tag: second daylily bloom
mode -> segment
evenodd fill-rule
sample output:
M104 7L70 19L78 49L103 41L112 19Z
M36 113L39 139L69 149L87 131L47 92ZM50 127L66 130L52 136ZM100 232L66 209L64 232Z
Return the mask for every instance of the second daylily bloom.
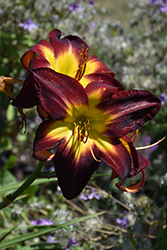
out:
M70 35L60 39L61 34L60 30L55 29L50 31L49 35L50 43L46 40L41 40L31 48L22 56L21 61L22 65L28 70L37 69L42 67L51 69L58 73L65 75L67 75L80 82L84 88L89 82L89 78L92 74L97 73L102 73L109 74L114 77L114 73L110 71L108 67L94 55L89 55L89 48L86 42L77 36ZM34 83L32 79L28 76L23 86L23 87L15 101L17 107L17 101L21 96L25 94L24 100L28 104L27 108L33 107L36 97L36 93L34 90ZM29 103L25 100L29 98Z
M42 122L36 131L36 135L34 143L34 157L42 161L53 160L58 179L58 183L64 196L69 199L76 197L83 189L99 165L101 159L113 168L112 179L118 176L121 176L121 182L116 185L121 189L130 192L136 192L143 186L145 178L144 168L149 165L149 161L139 153L136 150L132 142L127 136L128 133L138 130L146 122L154 117L159 110L161 105L160 100L149 92L133 90L125 91L118 81L112 82L114 78L103 74L100 79L98 74L85 88L74 78L56 72L49 68L38 68L31 71L31 76L33 80L38 99L38 104L50 117ZM127 178L133 176L142 171L142 180L128 188L122 188L122 182ZM49 150L56 148L55 153Z

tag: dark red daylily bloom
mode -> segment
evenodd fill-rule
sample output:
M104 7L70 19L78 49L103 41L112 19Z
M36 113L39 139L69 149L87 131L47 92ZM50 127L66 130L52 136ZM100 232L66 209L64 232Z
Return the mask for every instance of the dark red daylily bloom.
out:
M109 70L109 68L93 54L89 56L89 48L85 41L78 37L70 35L60 39L61 34L61 30L53 29L49 34L50 43L45 40L41 40L26 52L21 58L21 62L25 69L29 70L41 68L49 68L53 70L58 73L65 75L67 75L80 82L80 83L84 88L89 82L89 77L93 74L101 73L105 74L109 74L114 77L115 74ZM29 108L37 104L37 98L33 80L29 75L26 79L22 89L16 98L13 103L16 106L26 103L26 108Z
M112 179L118 176L121 176L121 182L116 184L120 189L130 192L136 192L143 186L145 178L144 168L149 165L149 161L139 153L136 150L128 134L139 129L144 123L153 118L160 109L161 103L159 99L148 91L124 90L117 80L113 83L114 77L103 75L99 79L99 75L84 88L76 79L63 74L57 73L53 70L49 68L40 68L31 70L32 78L34 82L34 87L37 93L38 101L39 106L49 115L49 118L42 122L36 131L36 135L34 143L34 157L42 161L53 160L60 187L64 196L69 199L76 197L83 189L96 169L99 165L101 159L113 168ZM142 179L139 183L132 185L128 188L123 188L122 183L125 179L130 178L142 171ZM57 145L58 147L56 153L53 153L49 150Z

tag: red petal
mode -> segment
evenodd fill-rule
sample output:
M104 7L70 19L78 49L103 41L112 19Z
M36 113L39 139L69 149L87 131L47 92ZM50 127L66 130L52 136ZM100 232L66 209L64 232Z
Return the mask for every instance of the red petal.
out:
M62 54L63 53L67 51L68 51L69 47L72 46L72 50L73 52L77 57L79 60L79 56L82 51L82 49L84 44L84 51L87 49L89 49L88 45L81 39L79 37L70 35L65 37L61 39L60 40L61 32L62 31L55 29L51 31L50 30L49 37L51 44L53 47L55 55L55 57L58 57L60 54L60 50Z
M68 133L72 134L72 128L73 124L70 124L66 122L60 121L58 121L54 122L50 119L43 121L39 126L36 132L36 134L34 142L34 154L36 159L42 160L36 157L36 156L40 154L37 153L40 152L53 148L68 135Z
M31 69L44 68L44 67L47 68L51 68L51 63L50 65L49 61L44 58L38 57L34 57L30 62L29 68Z
M133 161L132 170L130 174L129 177L132 177L137 174L146 167L150 164L149 160L145 157L140 154L136 149L131 140L126 136L125 135L122 139L123 144L128 148L129 146L129 151L132 157L132 163Z
M161 106L161 101L154 95L147 91L128 90L130 91L120 91L113 95L111 99L101 103L97 107L100 109L104 110L106 114L111 115L111 122L108 127L104 134L108 136L115 137L119 138L130 132L132 132L143 126L145 122L152 119L158 112Z
M85 74L86 75L94 73L98 73L107 74L111 75L113 77L115 76L114 72L110 72L112 71L106 66L106 64L101 61L97 56L93 55L89 57L91 58L88 60L86 69ZM93 67L94 68L94 70L90 69ZM92 66L94 65L97 67L94 67Z
M29 74L25 81L21 90L12 103L12 105L19 107L26 108L30 108L38 104L39 101L38 100L36 90L34 85L34 81L31 74Z
M99 74L95 74L95 76L94 81L93 79L93 77L92 78L93 81L91 82L87 85L85 89L89 97L92 96L92 97L98 95L99 97L99 101L98 105L101 102L107 102L111 100L113 94L117 93L119 91L123 90L123 88L120 83L120 84L111 80L116 80L112 77L107 75ZM113 81L114 82L115 84L114 86ZM93 76L93 73L92 75Z
M88 145L88 141L85 145L85 150L81 152L79 158L77 156L76 152L78 148L80 143L84 144L81 142L76 143L75 148L71 148L68 144L68 142L64 140L61 144L59 148L54 157L53 161L55 168L56 174L58 178L58 183L61 189L64 196L68 199L72 199L76 197L82 190L85 187L89 180L92 175L95 171L99 165L99 161L95 160L92 156L92 154ZM92 149L97 160L98 158L99 160L99 152L95 145L92 145Z
M21 58L21 62L23 66L27 69L29 69L30 65L30 62L33 57L35 57L36 52L37 53L39 57L44 58L50 62L52 60L49 60L51 56L53 61L54 57L54 54L53 49L51 45L48 41L44 40L40 40L40 41L29 49Z
M148 159L143 156L138 152L136 150L133 144L127 136L125 136L122 140L123 144L127 147L132 157L132 169L128 177L129 178L133 177L133 176L138 174L141 170L142 175L142 179L138 183L130 185L131 186L127 187L122 186L123 180L123 179L118 183L116 185L120 190L132 193L138 192L142 187L144 185L145 179L145 173L143 169L149 165L149 163ZM111 178L111 180L117 177L118 177L117 173L113 172Z
M75 106L88 103L88 98L86 93L83 87L74 79L65 75L58 73L57 73L51 69L47 68L43 68L35 70L32 71L33 77L35 81L35 85L39 100L39 104L44 110L46 112L51 116L53 120L61 119L65 118L67 110L69 105L73 105Z
M91 129L91 131L90 135L92 135L95 143L98 148L100 151L101 155L101 159L102 159L110 166L114 169L121 178L122 180L126 179L129 175L131 171L131 158L129 153L121 141L117 139L113 138L106 137L102 135L99 134Z
M118 80L116 80L113 76L111 71L110 73L112 74L103 73L94 73L87 75L85 75L85 78L89 81L87 82L92 82L94 81L98 83L99 84L105 84L110 86L110 85L114 87L120 87L121 90L124 90L124 88Z

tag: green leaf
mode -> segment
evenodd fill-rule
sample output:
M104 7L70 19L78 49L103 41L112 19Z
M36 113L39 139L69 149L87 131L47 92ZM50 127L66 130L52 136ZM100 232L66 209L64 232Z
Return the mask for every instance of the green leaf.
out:
M166 250L167 248L167 228L163 229L163 227L158 233L157 238L158 238L153 248L155 250L160 250L158 249L162 250Z
M38 243L40 244L36 244L30 245L28 247L28 245L24 247L20 246L21 247L17 247L17 250L63 250L64 248L63 249L59 243Z
M1 172L0 177L0 183L2 186L6 185L7 186L11 184L11 183L15 183L16 181L16 179L10 171L6 170L5 170Z
M104 213L105 212L100 212L98 213L82 217L69 221L68 222L57 225L45 226L32 226L26 228L29 229L35 229L36 227L36 231L25 234L21 236L6 240L4 242L0 243L0 248L6 248L17 245L18 244L27 240L33 239L33 238L41 236L51 232L68 226L74 224L90 219L90 218L98 216Z
M16 189L20 187L25 181L20 182L14 183L13 183L9 185L7 185L0 187L0 194L2 194ZM55 178L43 179L45 178L41 179L37 179L30 185L32 186L51 182L56 181L57 181L57 178L53 177ZM1 183L1 179L0 177L0 181Z
M13 227L13 228L8 230L3 237L0 238L0 242L6 238L10 233L11 235L11 232L18 226Z

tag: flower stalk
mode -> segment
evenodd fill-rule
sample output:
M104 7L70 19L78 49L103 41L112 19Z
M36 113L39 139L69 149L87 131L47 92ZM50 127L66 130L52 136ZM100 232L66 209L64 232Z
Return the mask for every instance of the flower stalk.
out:
M44 164L44 162L39 162L35 170L34 171L29 177L16 191L11 194L7 195L0 204L0 210L6 207L11 203L21 194L34 182L39 175L42 168Z

